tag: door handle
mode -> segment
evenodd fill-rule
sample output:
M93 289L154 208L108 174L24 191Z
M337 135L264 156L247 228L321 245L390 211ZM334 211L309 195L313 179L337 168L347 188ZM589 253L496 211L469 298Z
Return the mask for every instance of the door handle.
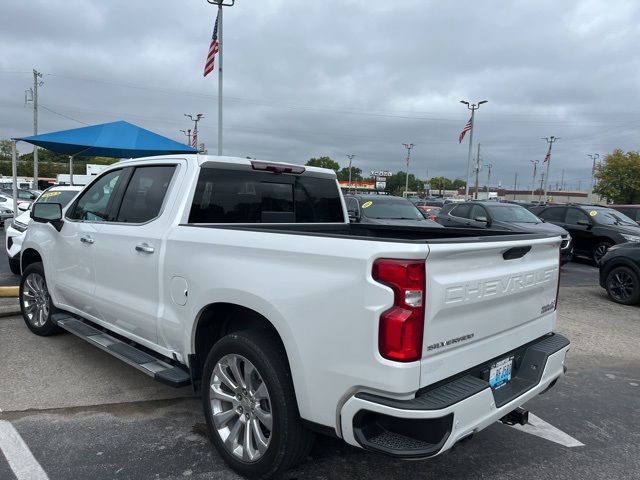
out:
M154 253L155 249L151 246L145 243L141 243L143 244L136 245L135 250L142 253L147 253L149 254Z
M89 236L83 236L85 237L80 237L80 241L83 243L89 244L93 244L94 242L94 240Z

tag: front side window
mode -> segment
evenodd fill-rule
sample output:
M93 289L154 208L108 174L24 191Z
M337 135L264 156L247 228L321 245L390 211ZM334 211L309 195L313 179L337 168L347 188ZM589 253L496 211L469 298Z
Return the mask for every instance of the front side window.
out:
M76 220L81 220L97 222L103 222L108 220L108 213L111 206L112 195L123 175L123 170L115 170L104 175L97 180L83 192L78 200L70 210L68 218Z
M334 180L321 178L246 171L227 170L204 167L200 172L189 217L189 223L331 223L344 221L343 211L338 188Z
M126 188L116 219L117 222L132 223L143 223L151 220L155 218L159 215L164 199L176 167L173 165L156 165L158 166L138 167L136 168Z
M475 220L475 219L483 217L488 220L488 216L486 210L481 206L477 205L473 205L473 206L470 213L470 218Z
M568 224L574 224L572 225L578 224L579 221L588 221L588 218L586 214L578 209L574 208L568 208L565 222Z
M64 207L75 197L78 192L71 190L63 190L65 191L57 190L50 190L43 193L36 201L36 203L60 203Z

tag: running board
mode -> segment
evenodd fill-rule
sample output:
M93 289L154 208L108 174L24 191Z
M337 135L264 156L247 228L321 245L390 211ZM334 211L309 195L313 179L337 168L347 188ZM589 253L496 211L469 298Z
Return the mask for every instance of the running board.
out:
M52 315L52 319L58 326L96 346L106 352L134 367L158 381L175 388L183 387L191 384L190 374L181 368L169 364L96 328L71 315L64 313L57 313Z

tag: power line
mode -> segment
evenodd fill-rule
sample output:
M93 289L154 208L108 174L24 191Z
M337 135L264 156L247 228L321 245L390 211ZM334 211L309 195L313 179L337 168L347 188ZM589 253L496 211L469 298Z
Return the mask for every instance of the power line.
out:
M90 125L90 124L74 118L64 114L56 111L40 103L39 106L40 107L54 114L72 121L85 125Z

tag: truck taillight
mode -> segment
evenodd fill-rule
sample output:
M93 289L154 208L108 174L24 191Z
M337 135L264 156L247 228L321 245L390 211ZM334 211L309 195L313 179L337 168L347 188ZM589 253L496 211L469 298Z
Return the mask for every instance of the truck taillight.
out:
M419 360L422 355L425 303L425 261L388 259L377 259L373 265L372 275L375 280L392 288L394 295L394 305L381 315L379 326L379 352L385 358L396 361L407 362Z

